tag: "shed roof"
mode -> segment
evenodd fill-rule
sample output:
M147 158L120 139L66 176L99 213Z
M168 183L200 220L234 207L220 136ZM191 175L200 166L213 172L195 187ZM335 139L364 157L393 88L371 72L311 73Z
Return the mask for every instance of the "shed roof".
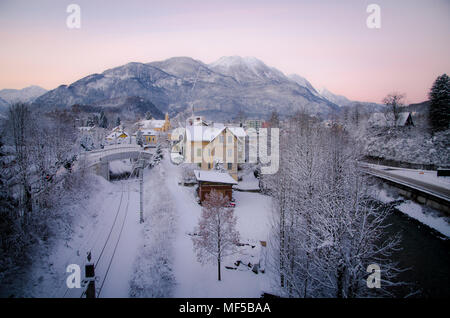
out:
M209 171L201 170L195 170L194 173L197 180L198 181L200 181L218 183L233 184L237 184L237 182L226 172Z

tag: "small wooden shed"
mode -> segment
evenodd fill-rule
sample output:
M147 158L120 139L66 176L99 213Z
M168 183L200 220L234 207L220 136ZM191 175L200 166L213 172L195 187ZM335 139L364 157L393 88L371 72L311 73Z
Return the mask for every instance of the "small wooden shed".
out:
M211 192L211 190L215 190L221 193L225 196L229 196L228 197L230 201L232 198L232 186L238 183L231 177L229 173L225 172L221 172L210 170L211 171L199 170L195 170L194 172L196 179L198 183L198 194L201 203L204 199L205 201L205 196Z

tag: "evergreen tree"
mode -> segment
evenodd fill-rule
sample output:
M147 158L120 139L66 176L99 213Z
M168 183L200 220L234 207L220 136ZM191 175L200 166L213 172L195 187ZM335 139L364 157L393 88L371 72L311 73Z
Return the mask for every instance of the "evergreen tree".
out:
M107 128L108 124L107 118L103 110L102 110L100 114L99 125L99 126L103 128Z
M145 114L145 119L148 120L152 119L152 116L150 112L148 110Z
M116 126L120 126L121 125L121 121L120 117L117 117L116 122Z
M429 118L430 126L433 132L436 132L441 130L445 130L449 128L450 118L450 82L449 78L446 73L442 75L437 77L429 93L430 103L429 114Z
M92 119L94 126L99 126L100 123L98 115L94 115L92 118Z
M138 145L143 146L143 134L141 130L138 130L136 136L136 142Z
M270 126L270 127L275 128L279 128L280 122L278 112L274 111L273 111L269 120Z

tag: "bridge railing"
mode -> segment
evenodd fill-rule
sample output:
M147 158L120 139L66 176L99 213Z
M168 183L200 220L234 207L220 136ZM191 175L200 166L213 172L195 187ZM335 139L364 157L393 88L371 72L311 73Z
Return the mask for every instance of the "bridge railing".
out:
M130 146L126 147L115 147L98 150L94 152L87 152L83 154L84 160L89 164L87 165L91 166L100 162L102 158L115 154L137 152L150 155L152 153L148 151L142 149L141 147L137 146L138 147L133 146Z

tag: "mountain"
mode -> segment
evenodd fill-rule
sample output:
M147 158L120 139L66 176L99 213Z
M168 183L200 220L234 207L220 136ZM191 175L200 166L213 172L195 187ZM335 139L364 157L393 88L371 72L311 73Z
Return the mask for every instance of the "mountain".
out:
M334 103L339 106L345 106L351 103L351 101L344 96L334 94L325 88L325 87L320 90L320 95L326 99Z
M310 92L316 96L321 97L322 97L311 84L310 82L303 77L299 75L295 74L291 74L290 76L289 74L289 78L293 80L298 84L301 86L305 87L310 90Z
M5 100L0 97L0 113L4 113L7 109L9 105L9 103L5 101Z
M402 109L402 111L415 112L423 114L427 114L429 112L430 102L431 101L423 101L425 102L410 104Z
M9 103L19 102L30 103L34 101L38 97L42 95L48 91L38 86L34 86L30 86L22 89L6 89L0 90L0 98Z
M380 112L384 111L385 106L384 105L371 102L367 102L353 101L349 99L342 95L337 95L331 92L325 88L320 89L320 95L324 98L337 105L342 109L345 108L351 108L358 107L360 111L367 113Z
M340 109L337 105L322 97L311 87L301 85L278 70L253 57L223 57L210 65L188 57L177 57L145 64L135 62L107 70L100 74L92 74L69 85L62 85L44 94L35 100L34 105L45 109L70 107L75 104L94 106L100 102L132 96L141 98L152 103L163 113L167 111L173 115L194 108L195 114L214 115L218 120L233 118L239 111L243 111L249 117L268 117L272 111L277 111L282 115L290 115L303 108L312 114L326 116Z
M90 105L84 105L76 104L72 106L72 109L76 111L80 111L98 113L102 111L102 110L109 113L113 113L121 116L122 119L127 117L127 115L133 114L137 114L143 116L149 111L154 119L163 119L164 115L154 104L147 100L140 97L132 96L130 97L121 97L99 101Z

